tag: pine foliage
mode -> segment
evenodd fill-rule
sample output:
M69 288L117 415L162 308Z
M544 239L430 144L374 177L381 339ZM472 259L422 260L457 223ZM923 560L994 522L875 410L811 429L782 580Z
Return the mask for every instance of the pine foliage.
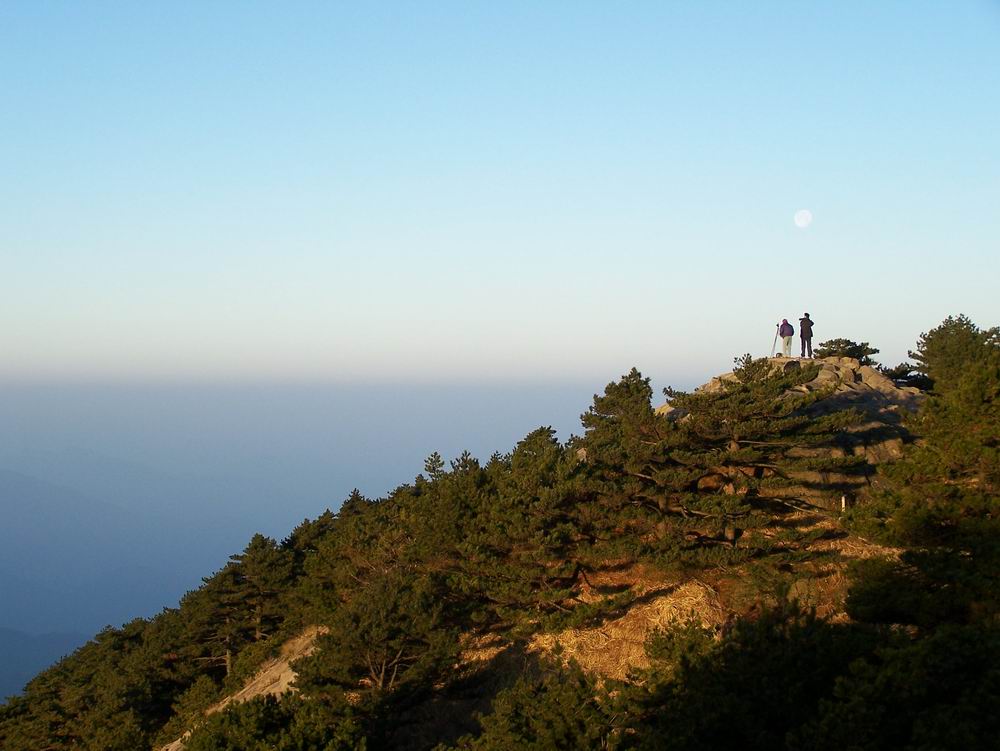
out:
M921 338L917 355L923 369L935 382L934 391L919 414L912 421L912 428L922 439L905 458L885 473L885 491L873 504L858 509L853 518L859 528L908 549L897 562L874 561L864 564L867 583L855 591L851 605L865 619L930 626L942 622L994 619L1000 612L1000 457L1000 341L994 332L981 332L966 319L950 319Z
M860 365L874 367L878 364L872 356L879 353L879 349L873 347L867 342L857 342L844 338L836 338L819 344L814 354L816 358L846 357L858 360Z

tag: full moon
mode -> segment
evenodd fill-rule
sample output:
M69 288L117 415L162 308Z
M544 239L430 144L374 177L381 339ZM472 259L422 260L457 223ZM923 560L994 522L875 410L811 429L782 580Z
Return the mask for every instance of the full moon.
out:
M799 209L794 215L794 222L797 227L801 229L807 228L811 223L813 219L813 215L811 211L807 209Z

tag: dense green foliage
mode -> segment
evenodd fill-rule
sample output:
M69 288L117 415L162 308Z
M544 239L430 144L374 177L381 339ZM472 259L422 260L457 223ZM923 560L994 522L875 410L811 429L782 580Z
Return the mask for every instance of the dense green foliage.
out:
M931 627L942 622L994 622L1000 610L1000 521L997 511L1000 494L1000 339L996 330L981 331L965 318L946 320L941 326L922 336L915 357L936 385L921 413L912 420L912 427L923 439L908 455L885 472L886 491L852 515L857 528L907 549L897 561L871 561L864 566L864 582L857 587L851 601L852 607L869 619Z
M917 388L924 391L931 389L933 385L933 381L926 375L918 371L916 366L908 362L904 362L892 367L880 366L879 369L883 374L897 385Z
M304 700L297 696L285 697L280 703L274 696L264 696L236 705L228 711L212 715L184 746L187 751L363 751L367 746L365 738L350 706L345 704L335 705L320 701Z
M916 363L917 370L946 389L961 377L969 364L975 362L990 350L1000 346L1000 327L982 330L965 316L949 316L942 324L919 337L916 350L908 353Z
M754 533L770 523L769 504L787 495L785 491L802 483L797 473L819 469L849 472L861 469L856 457L823 458L805 456L802 449L832 446L858 416L848 410L828 415L811 415L807 409L823 396L823 392L801 393L792 390L816 376L815 367L778 372L767 359L755 360L748 355L737 360L732 376L722 380L718 390L688 393L665 389L672 411L659 415L651 408L649 380L634 370L594 399L594 406L582 418L587 433L573 444L585 452L591 485L616 512L606 518L616 525L615 529L597 529L599 539L609 541L608 552L624 546L632 551L641 546L644 555L663 564L696 566L740 562L772 551L774 542ZM630 534L621 534L623 524Z
M822 408L828 393L803 387L817 371L740 357L732 374L692 394L668 390L669 410L654 411L649 380L634 370L607 386L582 417L584 434L563 445L548 427L531 432L509 453L481 462L466 453L447 465L435 453L414 481L375 501L354 492L337 511L303 523L281 542L258 535L198 589L156 617L105 630L0 708L0 746L7 751L71 749L151 750L194 728L185 748L198 751L419 748L503 749L908 748L987 748L999 729L995 707L1000 699L1000 405L1000 336L959 317L923 335L911 356L935 387L907 427L917 438L901 461L879 470L877 489L843 517L850 529L901 548L899 556L869 559L853 566L847 623L824 620L789 597L792 550L807 545L782 521L811 475L872 473L873 467L847 449L857 413ZM532 633L597 624L630 605L629 589L591 587L588 579L602 571L640 565L676 580L732 571L752 586L751 570L765 572L773 585L750 607L714 629L692 621L655 634L646 645L650 665L618 683L522 650ZM324 627L315 652L295 663L299 694L253 699L205 717L204 710L240 686L264 659L311 624ZM458 657L471 638L500 639L507 651L473 672Z
M867 342L858 343L846 338L837 338L820 343L815 351L814 356L819 358L836 357L847 357L857 359L862 366L874 366L878 363L871 356L879 353L879 349L873 347Z
M506 751L513 748L540 751L552 749L614 749L621 746L621 724L614 714L615 702L605 688L574 664L566 670L556 665L545 665L540 675L525 675L495 699L491 713L483 717L481 733L461 739L456 747L470 751Z

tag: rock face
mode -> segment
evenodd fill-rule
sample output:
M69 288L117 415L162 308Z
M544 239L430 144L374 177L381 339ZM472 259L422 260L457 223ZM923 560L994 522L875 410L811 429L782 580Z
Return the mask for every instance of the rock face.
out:
M862 421L847 430L838 445L819 448L792 449L789 455L804 458L840 457L851 456L863 457L870 466L900 458L905 444L911 440L902 419L906 412L916 412L924 398L922 392L912 387L899 387L878 371L852 358L827 358L810 360L777 357L770 359L775 370L785 373L815 364L819 370L813 379L794 388L800 393L825 392L825 396L809 407L809 414L818 416L840 410L855 409L863 416ZM774 494L829 508L839 508L843 500L848 502L867 491L872 472L844 475L831 472L795 472L790 477L801 483L795 487L775 490ZM723 391L724 383L736 380L731 372L712 379L697 390L712 393ZM672 420L683 419L683 412L663 404L656 412Z

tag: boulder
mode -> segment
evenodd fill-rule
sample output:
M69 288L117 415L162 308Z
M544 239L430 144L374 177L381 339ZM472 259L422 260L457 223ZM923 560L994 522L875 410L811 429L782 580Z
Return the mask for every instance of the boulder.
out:
M674 422L681 420L688 414L686 410L674 407L670 403L666 403L655 408L655 413L666 417L669 421Z
M808 384L816 388L835 387L844 382L843 376L833 368L821 369L815 378Z
M889 395L893 395L900 390L891 380L875 369L868 366L861 366L858 371L862 382L872 388L882 393Z
M800 361L788 358L774 358L772 362L775 369L783 373L787 373L800 370L801 366Z
M897 460L903 457L904 447L904 440L900 437L893 437L877 443L866 446L863 454L870 464L875 464Z

